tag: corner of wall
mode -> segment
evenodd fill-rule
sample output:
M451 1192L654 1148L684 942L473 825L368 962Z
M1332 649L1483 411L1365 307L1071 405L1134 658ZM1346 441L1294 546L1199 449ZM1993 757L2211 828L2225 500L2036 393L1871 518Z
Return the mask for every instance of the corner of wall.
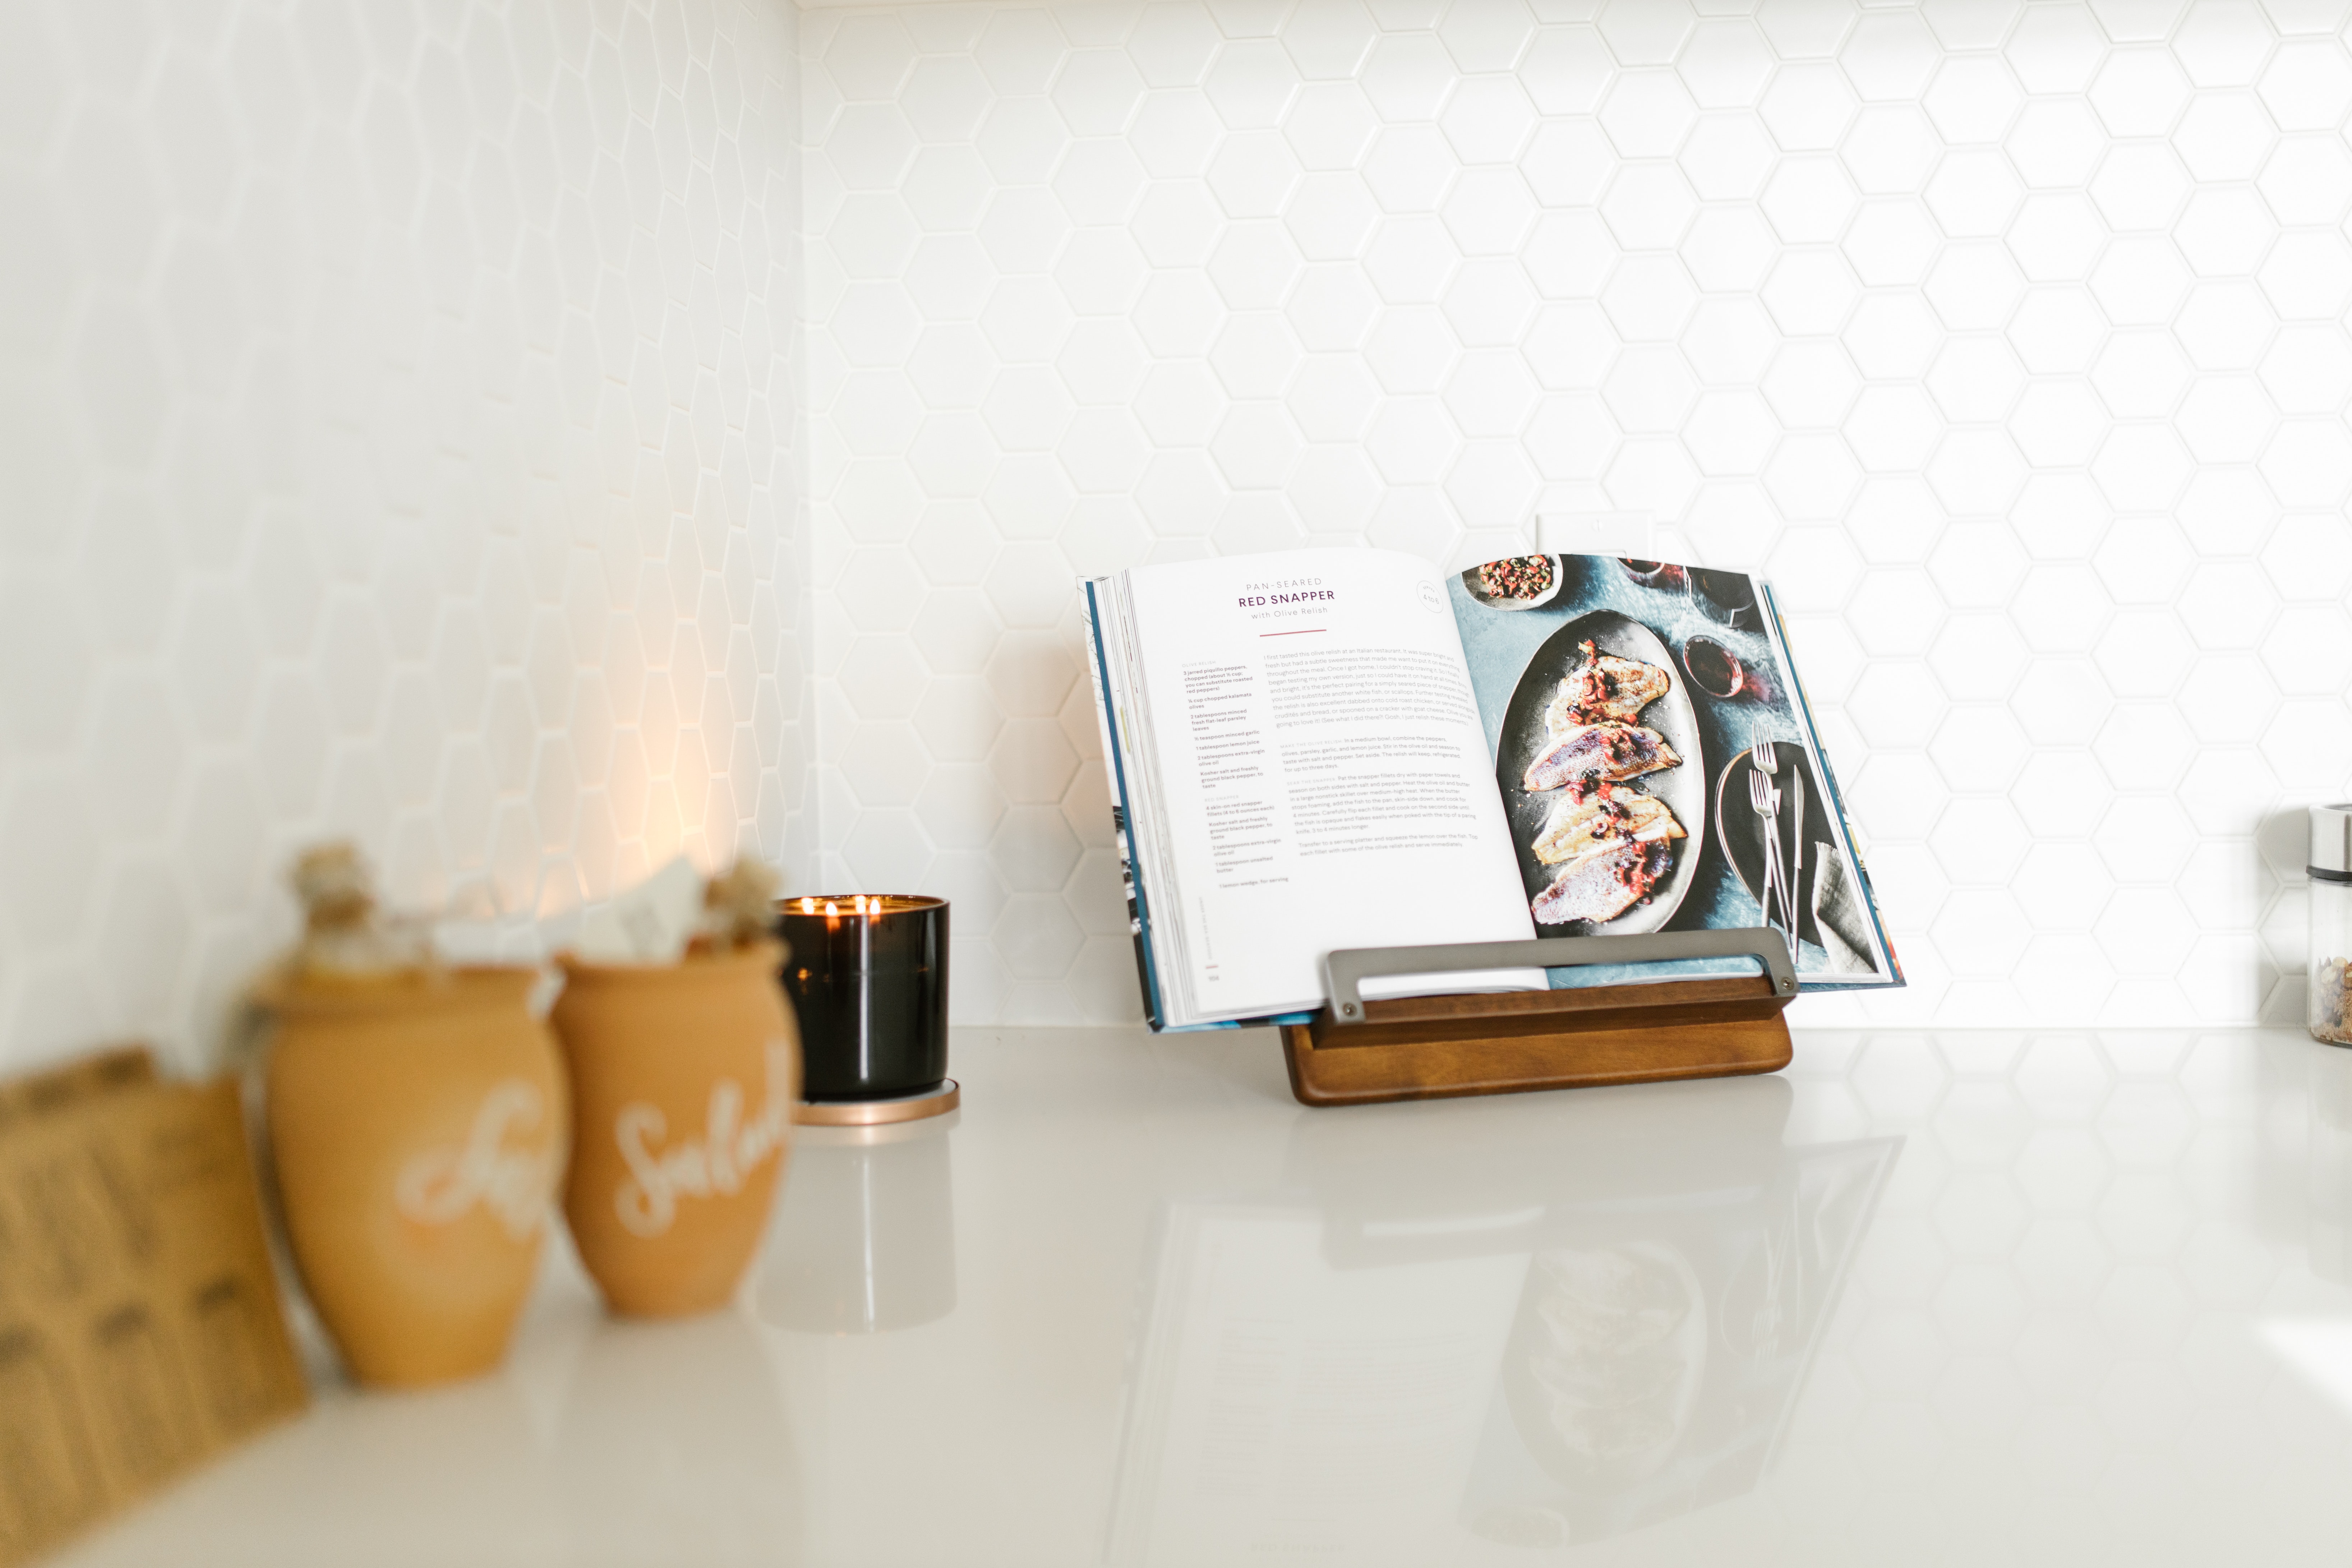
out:
M775 60L779 130L789 144L780 147L776 193L781 271L779 292L790 303L787 329L775 371L787 389L788 416L777 421L772 486L778 498L777 573L783 623L779 645L778 682L786 721L779 774L785 803L782 833L772 841L763 833L761 847L779 865L787 888L813 887L817 876L820 833L814 694L814 577L807 458L811 427L807 394L807 292L805 285L803 101L801 11L794 0L770 0L776 31Z
M184 1068L205 1064L245 983L296 928L282 872L300 847L331 837L357 842L397 909L468 914L468 952L534 956L572 911L682 852L708 866L753 844L805 876L814 829L798 13L787 0L517 7L478 0L426 7L166 7L151 28L109 29L71 0L37 0L10 11L11 100L0 123L0 1073L121 1037L149 1039Z

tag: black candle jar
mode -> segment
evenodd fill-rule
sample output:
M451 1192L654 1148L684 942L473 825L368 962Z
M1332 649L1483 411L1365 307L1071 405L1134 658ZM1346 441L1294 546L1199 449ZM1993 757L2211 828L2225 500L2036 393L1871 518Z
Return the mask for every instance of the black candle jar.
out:
M929 1094L941 1089L947 1078L948 904L944 900L916 896L829 895L792 898L779 905L778 932L790 947L780 978L797 1015L803 1047L804 1099L812 1102L857 1102Z

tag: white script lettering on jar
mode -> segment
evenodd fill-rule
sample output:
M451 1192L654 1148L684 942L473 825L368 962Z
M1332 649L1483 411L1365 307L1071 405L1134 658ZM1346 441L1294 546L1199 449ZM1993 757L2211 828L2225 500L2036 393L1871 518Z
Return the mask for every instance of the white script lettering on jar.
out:
M615 1120L615 1137L630 1174L615 1190L615 1209L622 1225L633 1234L649 1238L664 1235L674 1223L678 1198L731 1195L740 1191L751 1174L783 1145L793 1121L793 1106L785 1095L792 1079L789 1045L778 1039L767 1045L766 1099L757 1117L745 1121L743 1089L733 1079L720 1079L711 1089L703 1135L662 1149L667 1121L660 1109L639 1101L622 1108Z
M528 1240L539 1228L551 1194L559 1155L556 1148L508 1147L509 1131L526 1135L540 1125L544 1109L540 1089L525 1080L509 1079L495 1085L481 1102L464 1146L430 1149L409 1159L395 1181L395 1203L402 1215L421 1224L451 1225L481 1203L496 1215L517 1242Z

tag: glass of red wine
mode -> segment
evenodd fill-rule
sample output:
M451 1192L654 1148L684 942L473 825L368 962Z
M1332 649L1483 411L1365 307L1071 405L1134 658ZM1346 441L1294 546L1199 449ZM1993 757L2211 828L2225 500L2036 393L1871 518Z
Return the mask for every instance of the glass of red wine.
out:
M1691 595L1699 610L1711 620L1736 629L1757 629L1761 624L1752 579L1744 574L1701 568L1691 571L1689 581Z
M1725 700L1738 695L1748 684L1747 673L1740 660L1724 644L1710 637L1699 635L1686 638L1681 648L1682 661L1693 683L1713 697Z

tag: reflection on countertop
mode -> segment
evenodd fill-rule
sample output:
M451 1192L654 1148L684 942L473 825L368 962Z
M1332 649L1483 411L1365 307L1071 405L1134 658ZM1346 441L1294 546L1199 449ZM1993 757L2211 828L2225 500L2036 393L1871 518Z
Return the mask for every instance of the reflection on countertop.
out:
M1007 1564L1453 1563L2325 1563L2341 1555L2352 1455L2352 1056L2289 1033L1800 1034L1796 1065L1779 1077L1308 1112L1291 1102L1270 1035L1151 1038L1129 1030L982 1030L955 1041L966 1109L918 1138L802 1144L764 1256L739 1310L677 1325L610 1322L559 1247L509 1366L473 1385L405 1397L327 1393L318 1408L60 1556L60 1564Z
M802 1129L789 1168L793 1201L781 1205L765 1247L753 1293L759 1318L780 1327L814 1332L882 1333L930 1322L953 1311L956 1300L956 1254L950 1142L960 1111L939 1118L882 1126Z
M554 1434L554 1467L561 1479L563 1533L571 1562L630 1563L670 1562L687 1542L705 1563L761 1563L798 1560L796 1491L802 1473L757 1328L739 1312L725 1312L672 1323L600 1322L588 1339L568 1382Z
M1458 1158L1459 1119L1433 1107L1414 1117L1301 1119L1291 1128L1283 1188L1242 1198L1176 1198L1163 1215L1113 1523L1114 1563L1279 1562L1416 1563L1450 1553L1463 1532L1514 1547L1554 1547L1608 1538L1750 1489L1763 1469L1900 1138L1787 1144L1791 1085L1769 1077L1688 1085L1669 1095L1476 1107L1477 1159Z
M133 1563L502 1564L687 1563L762 1564L800 1563L799 1465L776 1377L755 1323L732 1311L672 1323L624 1322L604 1318L582 1284L570 1284L533 1313L517 1353L500 1372L468 1384L417 1393L360 1395L330 1388L305 1419L268 1436L105 1531L59 1561Z

